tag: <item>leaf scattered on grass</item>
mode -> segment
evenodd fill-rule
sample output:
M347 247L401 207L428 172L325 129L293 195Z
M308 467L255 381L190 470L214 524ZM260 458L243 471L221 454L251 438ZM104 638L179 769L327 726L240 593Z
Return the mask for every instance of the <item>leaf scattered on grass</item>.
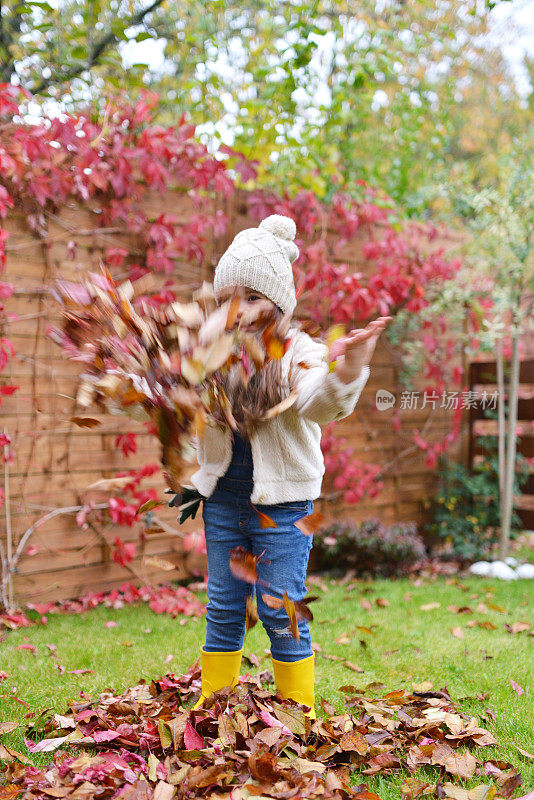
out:
M515 745L515 746L520 753L524 756L529 759L534 760L534 754L531 753L521 748L517 745Z
M146 602L154 613L171 615L174 619L177 615L201 617L205 612L205 605L186 587L167 584L149 585L138 587L131 583L126 582L117 589L107 592L91 592L77 599L57 602L37 603L28 603L25 608L41 615L39 623L45 625L48 613L78 614L101 605L113 608L120 608L126 605L135 605ZM25 611L20 611L0 614L0 625L12 630L35 624Z
M365 783L351 785L350 770L358 770L361 775L405 776L400 795L405 799L432 796L477 800L510 798L521 782L520 772L509 762L477 759L468 750L496 743L490 732L479 726L476 718L457 713L446 689L411 692L400 690L383 693L382 683L344 687L347 710L339 715L324 698L319 702L327 718L310 721L299 704L270 693L262 681L273 679L267 672L245 677L232 691L228 687L210 696L202 708L192 711L183 707L199 698L200 672L197 660L185 675L167 674L148 683L143 681L115 696L107 689L97 698L72 700L66 715L52 714L32 735L41 737L30 745L33 751L54 751L52 764L34 767L24 755L0 745L7 781L26 800L47 800L51 797L109 798L187 800L194 797L229 799L258 796L279 799L305 797L314 800L381 800ZM456 782L482 774L486 781L467 791ZM423 765L436 774L422 782L413 776L414 770Z

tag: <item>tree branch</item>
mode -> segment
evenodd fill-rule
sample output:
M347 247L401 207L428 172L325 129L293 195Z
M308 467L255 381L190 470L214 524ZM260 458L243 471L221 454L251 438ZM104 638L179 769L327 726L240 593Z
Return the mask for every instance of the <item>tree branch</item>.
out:
M66 82L78 76L83 72L92 68L97 62L102 53L112 44L118 41L118 37L111 30L97 41L91 50L85 63L72 67L63 74L51 76L48 80L43 80L32 89L30 89L33 95L38 94L54 84ZM140 11L136 14L127 22L125 22L124 29L140 24L144 19L148 15L162 4L164 0L155 0L145 9Z

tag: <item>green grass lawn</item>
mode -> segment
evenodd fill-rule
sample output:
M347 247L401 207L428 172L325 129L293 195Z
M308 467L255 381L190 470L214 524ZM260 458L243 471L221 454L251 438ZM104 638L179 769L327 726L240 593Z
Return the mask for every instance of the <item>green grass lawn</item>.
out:
M327 698L340 712L343 708L343 695L338 688L346 683L361 687L375 680L385 684L375 695L429 681L437 689L446 686L458 710L477 716L481 725L492 731L500 746L480 748L472 752L480 759L496 758L509 761L523 772L523 786L513 795L518 797L534 789L534 761L520 754L516 746L534 754L534 637L526 632L510 634L503 625L525 621L534 629L534 588L531 581L503 582L473 577L450 582L444 578L415 585L408 580L357 581L345 586L326 581L322 587L309 585L310 592L321 596L313 607L312 635L317 647L317 697ZM174 619L153 613L147 606L127 607L117 610L100 607L81 616L50 615L47 625L12 631L0 645L0 667L9 677L0 683L0 721L18 720L22 727L0 737L4 744L26 753L23 741L24 714L48 708L64 713L69 698L92 695L109 688L118 692L142 678L148 681L167 672L184 672L197 655L204 636L205 618ZM356 775L357 782L366 782L384 800L398 800L402 778ZM270 665L265 653L269 643L260 624L246 636L245 652L262 658L261 667ZM365 671L358 674L327 655L339 656ZM81 675L60 674L57 661L67 670L90 669L93 673ZM494 629L466 626L471 619L494 624ZM474 613L454 613L446 608L450 605L470 607ZM37 764L49 761L50 753L31 756ZM26 642L35 646L37 654L17 648ZM15 686L16 696L30 704L28 709L11 698ZM477 777L463 785L470 786L491 780ZM457 638L450 631L461 627L465 638ZM520 695L512 688L511 679L525 691ZM436 780L435 770L418 774ZM440 606L422 611L421 606L437 602ZM376 605L376 597L389 601L387 606ZM106 621L116 621L117 627L105 627ZM370 601L371 610L364 608L361 602ZM487 609L476 610L479 603L484 603ZM52 655L48 644L57 648Z

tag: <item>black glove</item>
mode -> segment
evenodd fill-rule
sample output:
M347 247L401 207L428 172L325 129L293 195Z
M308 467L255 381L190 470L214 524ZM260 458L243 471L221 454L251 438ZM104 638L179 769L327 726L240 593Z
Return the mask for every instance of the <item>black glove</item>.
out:
M181 492L176 493L171 489L166 489L164 493L173 493L174 497L169 501L169 507L175 507L182 511L178 520L180 525L190 517L194 519L202 501L206 499L195 487L189 486L183 486Z

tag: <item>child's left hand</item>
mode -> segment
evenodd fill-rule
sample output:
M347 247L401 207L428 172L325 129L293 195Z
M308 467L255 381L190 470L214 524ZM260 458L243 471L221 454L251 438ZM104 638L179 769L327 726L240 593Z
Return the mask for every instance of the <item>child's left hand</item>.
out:
M336 340L335 345L336 373L343 382L348 383L358 377L363 367L370 363L378 338L392 318L391 316L382 316L368 323L364 329L353 329L346 335Z

